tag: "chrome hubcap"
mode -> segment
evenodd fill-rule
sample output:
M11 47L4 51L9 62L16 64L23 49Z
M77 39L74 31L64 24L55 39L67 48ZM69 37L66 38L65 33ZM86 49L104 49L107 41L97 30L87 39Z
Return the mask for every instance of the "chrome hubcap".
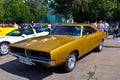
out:
M71 55L68 61L68 67L71 69L73 69L75 65L76 60L74 55Z
M103 47L103 42L100 42L99 50L100 48L100 51Z
M0 47L0 53L3 54L7 54L9 52L9 48L7 44L2 44Z

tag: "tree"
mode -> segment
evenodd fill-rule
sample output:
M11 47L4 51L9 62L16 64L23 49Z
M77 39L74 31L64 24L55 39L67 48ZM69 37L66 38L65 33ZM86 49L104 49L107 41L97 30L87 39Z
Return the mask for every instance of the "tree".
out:
M92 0L54 0L51 4L51 8L53 8L54 9L56 13L64 15L65 18L69 18L69 15L73 15L75 23L76 22L81 22L87 19L87 15L86 15L88 12L89 6L88 8L89 2Z
M4 18L7 19L4 21L9 22L21 22L19 23L23 22L27 22L31 20L32 16L31 14L28 6L21 1L23 0L16 0L10 1L12 0L6 0L4 4L5 12Z
M114 11L113 15L112 20L119 21L120 21L120 13L119 15L120 11L120 1L118 0L118 2L116 2L117 7L114 9Z
M47 13L47 0L24 0L27 5L29 6L31 13L33 16L33 20L37 21L45 17L46 17Z
M35 12L34 16L36 21L39 21L41 19L45 19L47 15L47 7L45 6L41 3L34 9Z
M120 7L116 5L118 2L119 1L120 4L120 1L118 0L55 0L53 2L52 0L52 4L51 9L52 7L55 11L55 12L66 16L70 14L72 14L73 18L74 16L74 21L77 22L82 22L86 20L94 21L96 20L103 19L110 20L114 18L113 15L113 13L115 17L114 11L117 12L119 12L119 8L117 7Z
M91 10L90 9L90 14L93 14L91 15L90 16L90 17L96 19L96 20L103 19L101 20L105 19L108 20L112 19L114 11L114 10L117 6L116 5L116 1L114 0L115 1L111 0L95 0L91 2L90 8Z
M72 5L72 0L53 0L55 1L51 1L50 6L53 10L54 8L55 13L58 14L56 13L61 14L67 19L68 18L69 18L72 13L71 7Z
M72 3L72 10L75 22L82 22L88 20L89 20L89 9L90 11L89 5L91 2L91 0L74 0Z
M4 21L3 20L4 11L3 10L3 2L4 1L0 0L0 22Z

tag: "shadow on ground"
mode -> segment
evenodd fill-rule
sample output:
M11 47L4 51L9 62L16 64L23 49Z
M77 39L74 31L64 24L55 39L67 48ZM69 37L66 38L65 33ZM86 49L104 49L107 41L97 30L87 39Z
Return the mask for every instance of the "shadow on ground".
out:
M106 45L103 47L108 48L120 48L120 46L108 46Z
M54 74L52 73L62 74L66 74L66 73L63 68L64 67L59 66L61 67L54 67L48 68L44 66L41 65L33 66L26 65L21 63L16 59L17 60L10 61L5 63L1 65L0 64L0 69L1 69L11 74L23 77L28 79L29 80L43 80L43 79L48 77L52 75ZM92 53L93 52L90 52L80 58L79 57L78 61L82 59Z
M43 66L38 65L40 66L29 66L21 63L17 60L13 60L13 61L8 62L4 64L0 65L0 68L3 69L3 70L8 72L9 73L23 77L27 78L29 80L42 80L47 77L53 75L53 73L64 74L66 73L62 70L61 71L61 67L47 68Z

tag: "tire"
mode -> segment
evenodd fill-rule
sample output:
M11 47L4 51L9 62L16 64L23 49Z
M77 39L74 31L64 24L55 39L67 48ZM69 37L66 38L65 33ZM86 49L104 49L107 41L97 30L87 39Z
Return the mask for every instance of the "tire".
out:
M100 52L102 51L103 47L103 40L99 42L101 43L99 45L95 50L95 51Z
M66 72L71 72L74 68L76 65L76 54L74 53L70 53L72 54L69 54L64 64L64 68Z
M5 42L1 43L0 44L0 54L3 55L4 55L8 54L9 50L9 43Z

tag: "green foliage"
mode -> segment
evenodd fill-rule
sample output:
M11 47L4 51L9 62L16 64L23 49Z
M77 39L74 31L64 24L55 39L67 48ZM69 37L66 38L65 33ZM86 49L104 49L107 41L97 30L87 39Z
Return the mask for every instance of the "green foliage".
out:
M5 8L5 15L4 13L5 22L19 22L19 23L23 22L27 22L31 20L32 16L30 12L29 7L20 0L16 0L10 1L7 0L7 3L6 0L4 4Z
M61 14L67 19L72 15L74 17L74 21L77 22L82 22L87 20L91 21L100 20L100 19L105 20L103 19L110 20L120 20L120 2L119 0L49 0L51 1L49 5L48 2L48 0L0 0L0 22L28 22L32 20L37 21L39 21L39 19L45 19L47 15L47 10L48 4L54 11L55 9L55 13Z
M3 4L2 0L0 0L0 22L2 22L4 13L3 12Z
M82 22L88 20L89 14L89 8L90 10L89 5L91 2L91 0L74 0L72 4L72 10L75 21L76 22ZM79 15L76 15L77 14Z
M68 13L72 14L74 18L74 21L77 22L82 22L86 20L93 21L101 19L104 20L104 19L109 20L119 20L119 18L115 18L114 16L118 17L119 15L120 17L119 11L120 13L120 6L118 6L118 4L120 5L120 1L118 0L54 0L52 4L52 8L55 9L55 12L58 13L65 15L68 15ZM66 8L66 5L70 5L68 6Z
M55 14L56 13L62 14L64 17L68 18L70 16L68 15L72 13L71 8L72 4L72 0L55 0L51 2L50 7L54 9L55 10Z
M31 18L35 21L37 21L46 17L47 15L47 0L42 1L44 0L25 0L25 3L29 6L31 13L33 16L33 18Z
M90 14L94 14L89 16L92 18L94 17L96 20L103 19L109 20L112 19L114 11L114 10L117 6L116 5L117 2L116 1L108 0L101 0L99 1L95 0L97 1L92 1L90 6L91 10L90 9Z
M47 14L47 8L46 6L47 0L42 1L44 0L0 0L0 21L5 23L12 22L19 22L17 23L26 22L30 22L32 20L37 21L42 18L45 18Z
M41 19L45 19L47 15L47 7L40 3L34 10L35 12L35 17L36 21L40 20Z

